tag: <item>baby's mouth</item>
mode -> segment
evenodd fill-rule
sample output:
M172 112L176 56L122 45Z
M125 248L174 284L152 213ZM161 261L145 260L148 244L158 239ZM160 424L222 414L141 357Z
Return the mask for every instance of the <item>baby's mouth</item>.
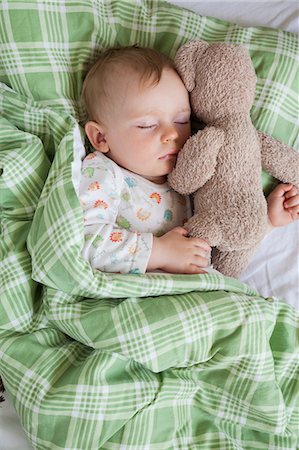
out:
M173 159L177 157L177 152L174 148L174 150L168 151L170 152L165 155L161 157L159 157L160 160L164 160Z

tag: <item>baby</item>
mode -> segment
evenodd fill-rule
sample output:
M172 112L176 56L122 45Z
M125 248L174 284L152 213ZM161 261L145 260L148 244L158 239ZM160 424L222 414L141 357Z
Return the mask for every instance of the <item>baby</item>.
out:
M182 224L191 216L191 207L188 199L173 191L167 183L167 176L175 165L177 154L191 134L189 97L186 89L175 69L172 60L151 48L134 47L115 48L105 51L88 73L84 81L82 95L88 115L85 131L92 146L96 151L88 155L83 162L80 186L80 199L84 211L85 241L83 255L90 263L93 268L106 272L135 273L158 270L174 273L194 274L205 273L209 265L211 248L203 239L189 237ZM291 185L280 184L268 197L268 215L271 226L285 225L298 218L299 210L299 196L296 188Z

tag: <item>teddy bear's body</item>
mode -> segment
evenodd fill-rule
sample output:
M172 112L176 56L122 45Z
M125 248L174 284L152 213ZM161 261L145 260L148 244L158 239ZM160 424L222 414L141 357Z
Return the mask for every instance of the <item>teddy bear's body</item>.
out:
M261 188L261 162L260 145L256 130L248 121L241 118L237 118L232 121L225 121L221 124L217 124L217 128L223 132L222 136L223 142L217 153L217 163L213 169L213 174L200 189L200 196L195 194L194 203L196 213L188 225L190 230L191 223L193 232L204 234L207 239L222 250L239 250L253 247L265 232L267 227L267 204ZM232 155L227 159L227 144L233 150ZM248 184L244 185L244 180L248 180ZM207 169L202 176L207 175ZM251 139L244 139L244 135Z
M211 45L201 41L194 41L182 47L177 54L176 61L177 68L190 94L191 105L195 114L208 125L189 139L179 154L175 169L169 176L169 185L182 194L194 194L194 216L187 222L186 227L190 235L200 237L208 241L214 249L213 258L213 266L225 275L238 276L242 271L267 230L267 206L261 184L261 171L263 167L283 181L299 185L298 164L298 155L294 150L257 131L251 122L250 111L255 92L256 76L247 50L243 47L220 43Z

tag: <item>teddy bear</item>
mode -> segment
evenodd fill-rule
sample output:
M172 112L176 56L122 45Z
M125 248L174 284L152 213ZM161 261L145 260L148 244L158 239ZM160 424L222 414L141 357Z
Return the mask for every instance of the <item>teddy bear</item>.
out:
M178 51L175 57L176 68L190 94L190 101L193 112L206 126L188 139L178 156L175 168L168 177L169 184L175 190L184 195L194 194L194 214L185 225L189 235L205 239L213 247L212 258L213 267L225 275L237 278L245 268L255 250L267 231L267 203L262 189L261 178L262 168L279 180L299 187L299 155L295 150L256 129L251 122L250 111L255 96L256 74L249 54L245 46L222 43L208 43L204 41L196 40L183 45Z

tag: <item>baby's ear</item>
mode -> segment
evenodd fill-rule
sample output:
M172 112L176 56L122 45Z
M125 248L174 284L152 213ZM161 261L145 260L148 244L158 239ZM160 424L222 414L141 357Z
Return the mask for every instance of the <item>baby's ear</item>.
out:
M199 40L195 40L187 43L180 47L175 57L175 64L176 68L184 83L188 91L190 92L194 89L195 85L196 65L199 58L209 46L207 42Z
M93 147L97 150L101 151L102 153L106 153L109 151L109 147L107 142L106 141L104 133L104 130L102 125L96 122L92 121L88 121L85 126L85 131L90 142Z

